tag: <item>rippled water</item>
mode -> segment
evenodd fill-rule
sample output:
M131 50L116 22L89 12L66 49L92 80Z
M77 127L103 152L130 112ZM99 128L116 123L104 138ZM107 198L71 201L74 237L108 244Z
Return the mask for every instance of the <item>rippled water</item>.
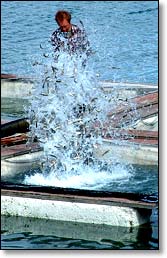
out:
M158 79L158 68L157 64L158 60L158 2L154 1L102 1L98 2L94 1L46 1L28 1L24 1L21 3L18 1L2 1L2 72L30 75L34 73L31 64L34 55L38 57L40 43L42 43L50 37L52 32L57 28L54 18L56 10L64 8L72 12L72 22L79 25L79 20L83 21L86 30L92 47L95 52L94 59L92 65L96 73L100 75L100 78L121 81L157 83Z
M1 60L2 64L2 72L33 77L36 76L32 65L33 61L40 59L40 44L46 42L57 26L54 20L54 15L57 9L67 9L72 12L73 17L72 22L77 25L81 19L85 26L94 54L90 64L94 70L99 79L109 79L115 81L122 81L148 83L157 84L158 78L158 2L154 1L80 1L16 1L2 1L2 56ZM21 224L25 222L16 218L3 218L2 245L3 249L88 249L158 249L158 215L155 209L151 218L151 223L142 229L137 229L132 236L131 232L127 232L127 237L119 238L126 233L120 228L111 227L110 231L117 233L118 238L114 239L109 234L108 239L96 240L95 233L90 240L80 224L75 227L71 224L71 230L66 230L67 235L62 236L56 229L60 227L55 223L55 232L51 232L48 227L47 235L38 231L41 224L39 220L28 220L24 223L31 228L28 232ZM149 193L158 191L157 178L157 167L152 170L148 168L145 170L141 167L137 170L142 178L142 185L135 186L131 180L130 191L136 191L140 188L141 191ZM92 235L96 230L101 237L100 229L92 227ZM122 183L116 182L117 189L122 187ZM73 238L70 234L73 230L77 232ZM12 227L15 223L19 225L18 229ZM109 228L103 228L104 232L108 232ZM149 181L149 174L152 173L151 181ZM144 181L144 173L148 173ZM147 236L144 241L142 236ZM135 179L139 175L135 173ZM69 228L69 224L65 227Z
M97 225L82 223L45 220L30 218L12 217L2 216L1 220L2 222L2 247L5 249L109 249L121 250L125 249L130 250L137 249L141 250L150 249L157 249L158 243L157 235L158 233L156 224L158 223L158 216L157 211L154 211L152 218L154 222L132 229L121 227L101 225Z

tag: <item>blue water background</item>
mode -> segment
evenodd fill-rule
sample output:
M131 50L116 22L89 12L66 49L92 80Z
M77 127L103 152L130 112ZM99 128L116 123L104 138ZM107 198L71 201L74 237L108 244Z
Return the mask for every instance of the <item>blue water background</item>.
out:
M40 44L46 42L50 37L52 33L57 27L54 18L55 12L59 9L66 9L72 13L72 23L79 25L80 20L83 22L89 38L92 49L95 53L92 58L92 66L96 74L99 74L101 79L109 79L115 81L121 81L149 83L157 84L158 80L158 1L20 1L2 1L2 33L2 72L9 73L13 73L19 75L29 75L33 74L32 60L38 55L40 48Z
M21 76L35 76L32 61L40 59L40 43L45 44L57 26L54 20L54 14L59 9L66 9L72 13L72 23L79 24L80 19L83 22L94 54L91 58L90 65L100 80L110 80L114 81L158 84L158 1L1 1L1 59L2 73L12 73ZM152 232L146 242L137 237L130 241L130 236L122 242L111 240L104 244L94 241L88 241L81 239L74 239L58 237L56 234L49 237L42 235L33 235L34 232L8 232L4 234L5 228L2 235L2 248L7 249L51 249L59 249L63 248L72 249L158 249L158 215L156 210L153 214L151 220L151 226ZM151 232L149 226L147 232Z

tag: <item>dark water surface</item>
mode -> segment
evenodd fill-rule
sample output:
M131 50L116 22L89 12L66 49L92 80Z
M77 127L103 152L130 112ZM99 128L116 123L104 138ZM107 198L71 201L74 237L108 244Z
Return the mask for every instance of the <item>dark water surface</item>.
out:
M143 250L148 249L158 249L158 241L157 236L158 232L156 227L158 216L157 211L154 211L152 218L153 222L133 229L121 227L101 225L86 224L70 222L55 221L40 219L2 216L1 220L2 222L2 238L1 242L3 249L123 249L127 249L131 250L135 249L139 249Z

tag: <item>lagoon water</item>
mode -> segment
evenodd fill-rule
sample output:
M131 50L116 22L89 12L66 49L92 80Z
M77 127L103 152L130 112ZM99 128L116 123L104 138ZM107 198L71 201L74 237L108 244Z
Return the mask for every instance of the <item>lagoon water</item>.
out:
M77 25L81 19L87 32L90 43L94 53L89 64L99 80L110 80L114 81L125 82L156 84L158 83L158 1L152 1L42 1L2 1L2 56L1 60L2 64L2 73L11 73L20 76L36 77L33 65L33 62L39 59L41 54L40 49L40 44L44 45L49 38L51 34L57 27L54 18L55 12L60 9L68 9L72 14L72 22ZM84 230L82 225L54 222L52 223L53 229L49 221L31 220L20 218L6 218L2 217L2 236L1 243L2 249L158 249L158 211L154 210L151 219L151 223L138 229L130 230L117 227L98 227L86 225ZM116 190L120 190L123 186L126 191L143 192L150 194L158 194L158 167L140 167L135 169L136 178L140 172L140 178L138 185L133 184L131 179L131 184L125 179L120 177L120 181L117 180L114 186ZM113 187L112 183L108 182L108 188ZM6 115L2 108L2 116ZM24 225L28 225L29 231ZM105 190L103 184L101 189ZM43 224L43 231L40 229ZM60 232L66 232L64 235Z

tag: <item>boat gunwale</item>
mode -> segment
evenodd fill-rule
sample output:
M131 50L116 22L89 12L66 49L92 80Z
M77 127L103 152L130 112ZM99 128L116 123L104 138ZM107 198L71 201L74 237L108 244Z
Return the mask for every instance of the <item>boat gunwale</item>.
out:
M46 199L55 200L53 199L59 200L66 199L66 201L79 202L77 201L84 202L96 202L97 204L101 204L121 206L125 206L137 208L142 208L151 209L157 207L158 203L157 197L139 193L119 192L100 191L83 189L67 188L49 186L38 186L21 184L17 185L12 183L6 182L1 182L1 195L12 195L22 197L26 196L28 198Z
M108 84L111 86L104 86L105 88L119 87L131 87L136 89L136 87L141 87L142 90L145 87L149 89L150 88L154 88L158 89L158 84L154 84L150 83L145 84L137 82L123 82L115 81L115 82L111 80L102 80L98 83L101 85L102 84ZM10 75L7 77L1 77L1 80L6 81L17 81L30 82L34 83L34 82L39 80L40 79L36 77L26 76L28 77L22 76L24 77L19 76L15 76L11 75L10 77ZM122 86L123 85L125 86Z
M113 140L109 138L103 138L102 141L112 145L120 146L124 147L129 146L133 146L134 148L134 149L142 147L148 147L157 149L158 152L157 146L158 148L158 142L157 140L157 144L152 144L144 142L140 143L141 142L136 142L128 139L129 140L122 140L121 138L121 142L122 143L118 144L118 140L116 139Z
M16 197L29 198L45 200L52 201L62 201L75 203L77 202L81 203L94 204L100 205L117 206L133 208L140 209L152 209L156 207L157 207L157 203L148 203L141 201L133 201L129 199L124 198L110 197L96 197L84 196L80 196L69 194L51 194L40 192L37 193L32 191L27 192L21 191L1 190L1 196L9 196Z

